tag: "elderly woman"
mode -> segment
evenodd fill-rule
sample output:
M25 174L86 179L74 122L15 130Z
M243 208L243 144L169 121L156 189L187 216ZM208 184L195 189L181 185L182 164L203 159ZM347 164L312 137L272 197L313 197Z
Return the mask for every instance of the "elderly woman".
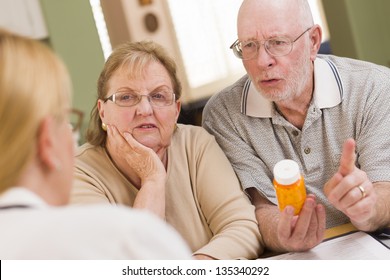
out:
M257 258L264 248L258 230L253 207L241 188L232 167L213 137L200 127L177 124L180 108L181 86L177 76L175 63L158 44L147 41L123 44L112 53L105 64L98 81L98 95L97 102L93 110L86 143L78 151L76 158L76 180L73 190L72 199L73 203L103 203L122 204L137 208L146 208L164 219L181 233L198 259L214 259ZM155 181L166 177L166 184L161 185L143 181L141 177L145 174L154 174ZM164 169L162 173L155 162L157 156Z
M0 29L0 220L0 259L191 259L191 252L177 232L153 215L141 211L123 207L98 206L80 207L62 207L68 203L73 180L74 148L72 130L69 124L71 97L71 86L68 72L63 64L48 47L39 42L16 35Z

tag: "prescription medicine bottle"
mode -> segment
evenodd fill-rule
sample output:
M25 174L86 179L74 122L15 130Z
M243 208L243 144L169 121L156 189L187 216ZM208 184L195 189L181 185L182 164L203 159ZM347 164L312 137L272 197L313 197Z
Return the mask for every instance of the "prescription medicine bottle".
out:
M286 159L278 162L274 167L273 174L274 172L274 178L273 182L277 197L278 201L279 208L281 211L288 205L293 206L295 210L293 215L298 215L300 212L306 198L306 190L303 177L300 173L299 167L297 163L292 160Z

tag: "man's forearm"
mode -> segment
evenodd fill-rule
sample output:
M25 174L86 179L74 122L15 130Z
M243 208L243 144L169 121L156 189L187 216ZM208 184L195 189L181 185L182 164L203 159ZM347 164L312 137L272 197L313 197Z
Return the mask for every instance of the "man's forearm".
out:
M287 250L283 249L279 242L277 234L277 230L279 217L279 211L276 206L272 204L261 196L255 188L248 189L248 193L251 197L252 203L255 207L256 218L258 222L260 232L262 236L264 242L267 248L272 251L277 252L283 252Z

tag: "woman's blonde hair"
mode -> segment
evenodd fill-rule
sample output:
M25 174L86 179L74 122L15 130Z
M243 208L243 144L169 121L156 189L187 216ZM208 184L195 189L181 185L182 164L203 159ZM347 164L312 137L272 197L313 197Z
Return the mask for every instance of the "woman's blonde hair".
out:
M0 29L0 149L1 153L0 160L0 193L15 184L20 177L26 165L36 154L37 135L43 117L51 116L57 120L64 120L71 101L71 84L69 75L64 65L51 49L42 43Z
M125 71L129 74L129 78L136 79L142 77L143 74L147 66L150 62L157 62L164 66L168 73L172 82L175 99L178 100L181 96L181 84L177 74L177 70L175 62L167 53L162 46L152 41L127 42L115 49L106 62L97 82L97 100L104 100L108 92L108 83L109 81L116 71L120 69ZM91 112L91 117L86 137L86 140L91 144L95 146L104 146L106 141L106 133L101 126L102 124L96 102Z

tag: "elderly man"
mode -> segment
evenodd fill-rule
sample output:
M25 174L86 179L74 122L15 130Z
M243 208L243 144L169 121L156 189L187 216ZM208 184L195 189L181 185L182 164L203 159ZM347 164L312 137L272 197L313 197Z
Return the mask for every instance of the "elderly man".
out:
M333 56L318 56L322 33L320 26L314 24L310 8L306 0L244 0L238 15L238 38L231 47L236 56L241 59L248 74L210 99L203 112L203 126L214 135L235 169L243 187L250 196L256 208L256 214L262 236L269 248L275 251L300 251L310 249L322 241L325 229L331 227L350 222L359 230L372 231L390 225L390 95L390 72L388 68L365 62ZM274 165L285 157L297 161L305 178L308 195L302 210L298 216L294 216L291 205L279 212L272 183Z

